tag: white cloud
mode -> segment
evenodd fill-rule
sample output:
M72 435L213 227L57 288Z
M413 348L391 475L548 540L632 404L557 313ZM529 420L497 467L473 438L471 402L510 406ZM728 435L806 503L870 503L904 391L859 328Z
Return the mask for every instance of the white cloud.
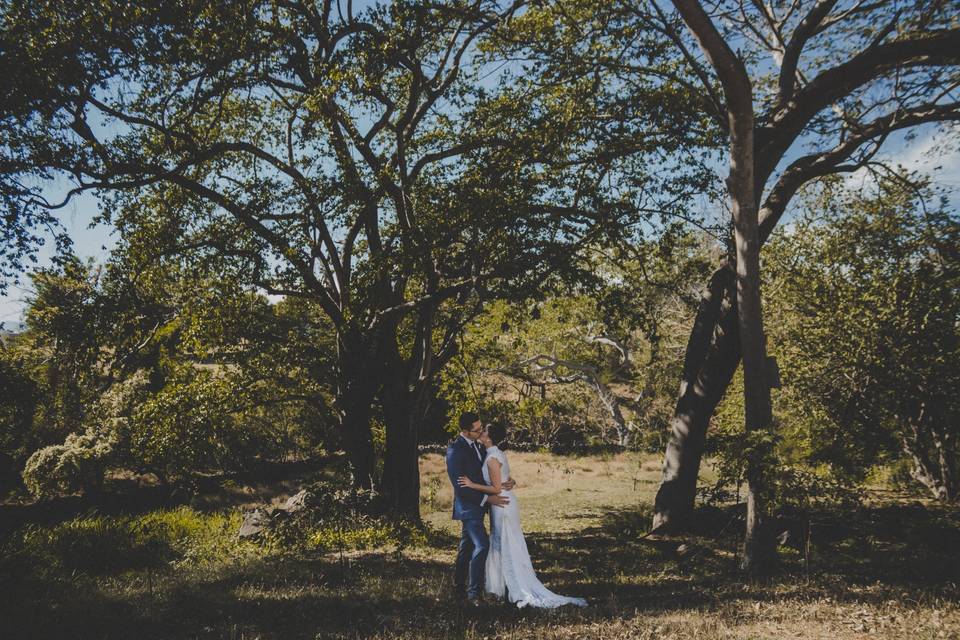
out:
M922 136L912 141L904 150L902 157L894 155L891 159L908 168L930 174L936 183L946 186L956 187L960 186L960 131L955 127L953 132L946 132L935 129L927 132Z
M960 127L952 126L952 130L943 131L943 127L931 126L922 127L912 140L903 135L889 141L875 159L886 163L899 165L908 170L922 173L929 177L934 185L952 192L950 199L954 206L960 205ZM846 182L852 187L859 187L872 179L865 168L847 175Z

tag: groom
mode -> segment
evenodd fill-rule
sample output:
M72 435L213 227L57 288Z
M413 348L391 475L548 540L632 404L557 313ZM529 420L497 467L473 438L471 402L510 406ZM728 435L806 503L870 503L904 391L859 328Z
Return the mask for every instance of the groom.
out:
M453 519L462 521L462 532L455 565L454 586L454 597L458 599L466 598L468 603L475 606L481 604L485 573L485 563L489 545L489 539L483 523L487 505L502 507L509 502L509 498L498 495L491 495L459 485L458 480L459 476L468 476L472 482L485 484L482 467L486 454L484 447L476 441L482 433L483 427L478 414L467 411L459 417L460 435L448 445L446 455L446 466L454 492ZM503 483L504 489L513 489L513 480Z

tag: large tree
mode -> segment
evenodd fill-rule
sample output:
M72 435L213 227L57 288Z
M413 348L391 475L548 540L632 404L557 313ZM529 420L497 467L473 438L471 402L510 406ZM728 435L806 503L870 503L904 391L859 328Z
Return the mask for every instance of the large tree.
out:
M450 1L431 5L398 1L353 12L350 4L298 2L148 3L134 8L122 3L9 3L2 30L4 67L15 70L6 99L15 115L3 130L6 170L22 187L11 202L12 216L53 210L81 192L95 191L111 199L103 218L123 228L149 227L157 231L158 250L199 259L211 253L243 259L245 280L269 293L307 299L324 312L336 333L336 401L339 429L357 487L380 486L394 512L418 518L417 418L435 373L456 351L455 335L491 291L504 284L513 292L538 281L541 265L556 264L590 224L580 210L566 206L579 187L566 178L575 172L562 162L590 105L570 91L540 99L535 92L510 93L490 73L480 45L519 9L520 3ZM385 411L387 438L383 476L378 475L370 426L373 403L378 397ZM48 202L45 179L63 177L72 185L63 202Z
M737 330L743 365L744 389L744 420L747 431L761 432L769 428L772 420L770 390L764 370L766 358L760 291L760 250L754 172L754 102L753 89L744 62L734 53L697 0L674 0L674 5L699 43L715 72L723 91L729 136L730 171L727 180L735 246ZM744 565L749 570L756 570L766 563L770 548L767 537L761 535L765 508L762 499L762 475L755 460L748 460L746 472L747 484L747 505Z
M697 2L676 2L680 14L702 45L707 61L698 56L677 15L670 15L652 2L641 20L673 42L710 100L710 115L729 137L731 170L729 194L735 216L746 213L746 226L738 231L746 243L764 244L799 188L811 180L868 166L883 170L876 162L876 154L890 134L920 125L960 119L960 106L955 97L960 59L960 30L955 26L956 2L913 3L887 2L845 4L830 0L813 2L722 2L707 10ZM708 280L687 348L682 381L665 457L663 479L656 498L654 526L662 529L681 525L693 508L698 472L709 422L742 357L744 336L750 338L751 368L755 375L752 386L758 417L747 417L749 427L764 427L768 403L763 378L763 347L757 295L755 308L743 309L743 286L753 287L758 268L752 247L721 264ZM756 230L749 229L756 213ZM743 324L752 317L753 328Z

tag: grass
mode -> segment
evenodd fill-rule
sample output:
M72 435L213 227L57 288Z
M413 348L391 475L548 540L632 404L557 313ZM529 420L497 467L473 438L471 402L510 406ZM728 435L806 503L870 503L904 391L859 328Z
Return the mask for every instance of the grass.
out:
M703 511L703 534L674 539L643 539L660 465L655 457L632 454L574 457L519 453L510 455L530 548L540 578L557 592L589 598L589 608L534 612L497 604L478 611L458 609L448 597L457 529L450 519L450 491L440 456L428 455L422 459L424 517L434 533L398 555L392 542L343 554L304 547L294 550L238 540L239 510L159 509L137 516L84 516L53 525L23 527L0 542L0 637L7 638L582 638L773 639L960 638L960 514L953 510L883 496L856 512L817 515L813 532L814 550L809 577L797 552L784 550L784 571L769 583L744 582L736 569L739 533L724 511Z
M528 533L572 533L599 524L606 513L613 509L629 509L651 504L659 482L661 465L658 457L633 453L598 456L558 456L548 453L514 453L509 454L512 474L519 483L516 493L522 510L524 531ZM437 454L428 454L421 459L422 494L424 521L438 529L459 537L459 527L452 519L452 487L447 476L443 457ZM708 471L704 479L712 480L712 473Z

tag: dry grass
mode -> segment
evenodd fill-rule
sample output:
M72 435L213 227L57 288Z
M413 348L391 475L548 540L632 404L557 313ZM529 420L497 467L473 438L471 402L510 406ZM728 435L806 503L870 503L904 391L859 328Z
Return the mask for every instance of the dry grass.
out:
M657 458L637 455L567 457L511 453L530 550L540 577L555 591L589 598L589 608L533 611L494 604L480 610L461 610L449 597L456 528L450 517L450 489L439 455L423 458L425 520L436 529L429 543L396 553L394 547L329 555L236 542L237 514L184 509L152 513L117 526L117 519L78 519L59 528L38 527L6 544L0 564L0 638L212 638L247 639L345 638L529 638L552 639L594 638L755 639L960 639L960 514L955 510L883 500L856 512L819 515L814 533L814 555L809 578L796 553L785 549L783 572L765 584L745 582L735 568L739 534L724 511L703 511L703 532L680 539L643 539L659 466ZM135 543L119 545L125 555L117 558L118 531L137 531ZM166 538L139 526L150 519L165 526ZM112 555L109 570L89 561L98 552ZM110 539L110 548L97 549L98 540Z
M634 453L562 457L547 453L509 452L509 459L513 477L519 482L514 494L520 502L524 529L528 533L567 533L598 525L603 515L611 509L637 508L651 504L660 479L660 461L658 456ZM452 487L447 476L443 456L429 453L421 458L422 497L422 513L425 521L432 526L459 536L458 524L452 521Z

